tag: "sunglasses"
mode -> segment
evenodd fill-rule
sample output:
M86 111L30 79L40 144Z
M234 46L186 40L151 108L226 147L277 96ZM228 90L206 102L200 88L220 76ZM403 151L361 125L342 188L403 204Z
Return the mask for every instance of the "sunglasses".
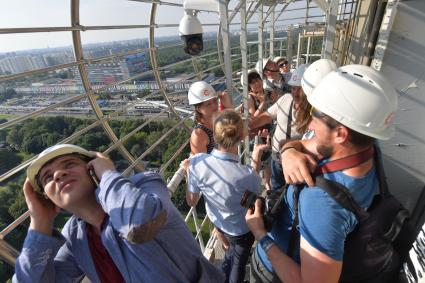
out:
M339 123L330 117L326 114L320 111L313 107L311 107L310 112L310 116L321 120L331 129L333 129L340 125L340 123Z
M284 63L280 63L279 66L281 68L289 64L287 63L289 62L282 62Z

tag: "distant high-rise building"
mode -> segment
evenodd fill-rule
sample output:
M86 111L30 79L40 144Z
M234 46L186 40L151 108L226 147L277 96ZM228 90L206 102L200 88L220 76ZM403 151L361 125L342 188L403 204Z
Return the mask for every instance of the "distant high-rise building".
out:
M128 70L130 76L134 76L143 72L147 70L148 70L148 65L146 55L145 53L136 53L138 54L134 54L126 56L125 56L124 60Z
M119 61L117 62L105 62L87 65L86 68L88 75L89 80L91 84L100 85L109 84L127 79L129 78L129 71L124 61ZM75 67L71 69L73 74L76 79L80 79L79 69Z
M43 55L43 59L45 63L46 66L51 66L63 64L68 63L73 61L74 59L72 56L72 54L64 52L59 52L61 53L52 53Z

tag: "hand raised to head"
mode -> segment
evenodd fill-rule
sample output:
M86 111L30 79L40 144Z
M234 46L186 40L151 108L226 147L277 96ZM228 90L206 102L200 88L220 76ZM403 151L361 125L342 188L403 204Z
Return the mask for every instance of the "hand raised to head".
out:
M111 159L102 153L96 152L96 158L87 163L87 167L88 169L92 168L94 171L100 181L102 177L105 172L110 170L112 171L116 171L115 165Z
M36 231L46 234L51 235L53 227L53 223L55 218L58 214L60 212L60 208L55 205L52 201L45 196L40 193L35 191L28 178L27 178L23 186L23 191L26 203L28 207L30 214L31 219L30 228Z

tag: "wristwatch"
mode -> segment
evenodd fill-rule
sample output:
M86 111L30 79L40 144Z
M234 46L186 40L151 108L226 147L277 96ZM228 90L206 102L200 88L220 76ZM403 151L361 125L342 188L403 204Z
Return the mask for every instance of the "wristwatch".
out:
M259 244L263 250L264 250L266 254L274 244L275 246L275 243L272 238L268 235L266 234L259 242Z

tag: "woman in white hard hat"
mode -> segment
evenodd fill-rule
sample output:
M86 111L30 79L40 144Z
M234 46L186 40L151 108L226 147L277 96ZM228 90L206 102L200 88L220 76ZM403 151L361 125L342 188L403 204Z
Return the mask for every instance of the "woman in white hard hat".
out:
M224 107L225 109L233 107L230 96L228 95L226 91L217 94L211 85L203 81L199 81L192 84L189 89L188 94L189 105L193 105L195 108L195 120L196 124L192 132L190 140L191 154L195 154L204 152L209 153L213 150L215 144L212 131L213 121L215 115L219 109L218 102L218 98L220 98L220 102Z
M208 262L202 254L197 243L170 199L166 185L158 174L151 172L145 172L126 178L116 171L114 164L109 158L99 153L90 152L78 146L67 144L61 144L46 149L31 163L27 170L27 177L23 189L31 221L21 254L17 258L13 282L79 282L85 276L92 282L217 282L216 277L224 279L222 273ZM55 231L53 223L61 208L74 214L67 222L61 232Z
M214 136L217 143L217 148L213 150L211 154L198 154L191 158L188 173L188 182L187 201L190 206L195 206L199 200L201 191L205 200L207 213L210 219L217 228L221 230L229 241L230 248L226 251L222 269L226 276L226 282L244 282L245 269L254 240L253 236L249 231L244 219L247 209L240 204L246 190L258 195L260 188L261 180L257 173L259 169L259 157L261 153L269 145L257 145L252 152L253 159L252 166L242 165L238 154L238 145L247 133L240 115L233 110L225 110L218 115L214 122Z
M192 84L189 89L188 94L189 105L193 105L195 108L195 122L196 124L191 134L190 140L191 156L200 153L211 153L215 146L215 143L212 129L213 127L213 120L218 111L219 111L218 98L225 109L229 108L233 108L232 102L230 97L226 91L221 92L217 94L213 87L209 84L203 81L199 81ZM224 236L217 230L214 232L223 244L223 248L227 249L229 244Z

